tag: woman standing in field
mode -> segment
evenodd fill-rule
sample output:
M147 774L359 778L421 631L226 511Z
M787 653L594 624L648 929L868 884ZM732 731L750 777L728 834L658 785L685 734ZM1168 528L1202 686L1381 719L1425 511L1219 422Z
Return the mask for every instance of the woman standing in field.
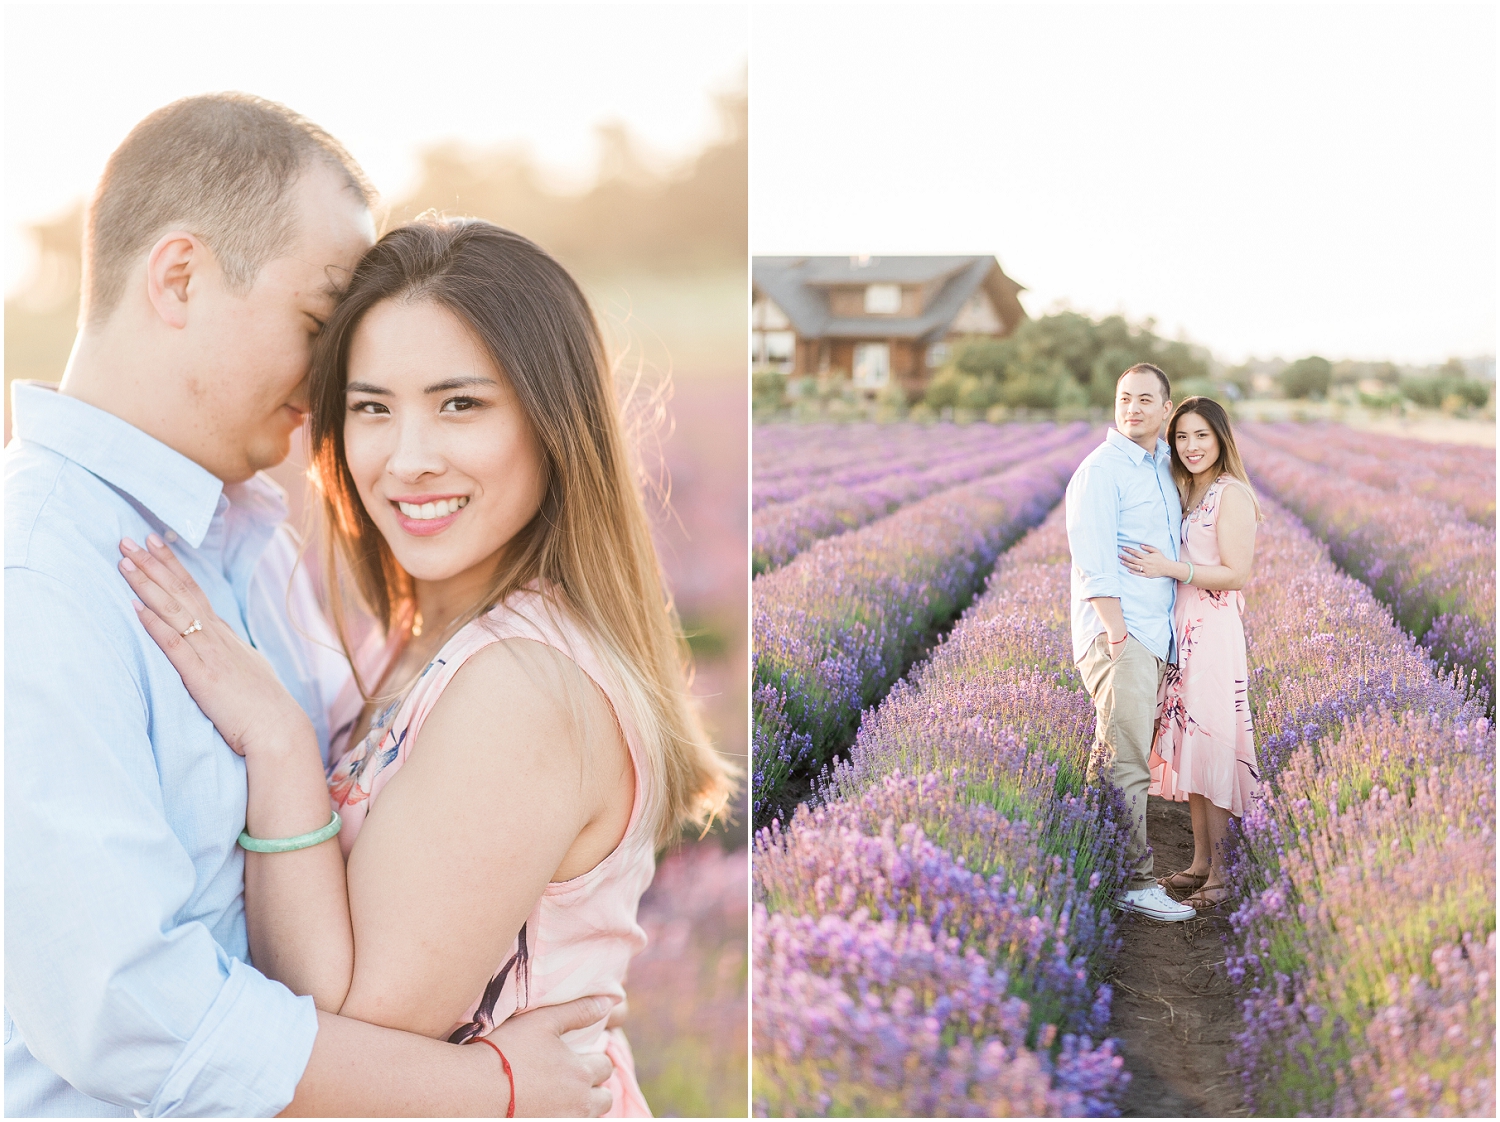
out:
M1182 499L1182 561L1172 561L1153 547L1125 548L1121 561L1145 577L1170 577L1179 581L1174 614L1179 662L1167 668L1160 701L1157 737L1149 760L1152 772L1151 794L1189 803L1195 847L1191 866L1158 880L1165 889L1190 894L1185 902L1201 911L1221 904L1226 898L1221 849L1231 815L1238 818L1258 792L1258 777L1247 689L1247 657L1241 616L1244 605L1241 591L1251 572L1257 521L1264 520L1235 445L1227 413L1212 399L1194 396L1180 402L1166 427L1173 475Z

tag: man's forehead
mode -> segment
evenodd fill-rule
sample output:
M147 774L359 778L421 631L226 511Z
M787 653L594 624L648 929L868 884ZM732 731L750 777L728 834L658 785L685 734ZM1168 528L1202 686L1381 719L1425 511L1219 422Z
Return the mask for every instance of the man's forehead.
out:
M348 269L375 240L375 222L369 206L341 177L326 167L313 167L303 174L292 191L297 215L296 238L304 259L318 263L320 267L331 266Z
M1139 397L1155 397L1160 385L1155 375L1147 373L1136 373L1126 375L1120 379L1117 389L1119 393Z
M281 262L283 266L292 270L298 290L314 301L337 303L352 279L354 268L371 243L356 236L346 236L340 245L325 238L292 246Z

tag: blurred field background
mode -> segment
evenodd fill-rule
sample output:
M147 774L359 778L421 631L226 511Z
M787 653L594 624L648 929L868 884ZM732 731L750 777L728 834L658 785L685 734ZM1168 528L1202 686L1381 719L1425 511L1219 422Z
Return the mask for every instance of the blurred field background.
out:
M662 560L695 656L694 692L703 700L706 722L718 748L742 767L747 753L748 407L746 388L747 282L747 107L742 57L714 86L680 89L675 96L710 100L716 123L695 149L670 154L607 104L596 109L592 171L564 174L537 157L534 143L417 139L416 174L385 200L385 229L430 209L488 219L534 238L570 268L591 298L618 367L627 420L637 429L640 460ZM664 855L640 914L651 941L629 975L628 1033L645 1096L658 1116L745 1116L748 1084L747 817L743 793L728 822L703 839L690 838ZM5 308L5 440L10 440L9 385L16 378L59 381L75 334L83 199L58 199L51 217L25 223L32 264L7 293ZM338 121L271 83L255 85L234 72L201 89L242 88L287 102L336 133L364 160L358 137L341 131ZM301 518L307 499L304 455L299 448L275 473ZM570 5L550 43L561 44L595 9ZM664 34L652 21L676 18L668 9L657 17L635 19L636 34ZM199 91L188 87L143 106L138 116L175 97ZM442 136L447 118L422 125ZM511 110L519 120L530 110L520 103ZM612 47L629 55L630 41Z

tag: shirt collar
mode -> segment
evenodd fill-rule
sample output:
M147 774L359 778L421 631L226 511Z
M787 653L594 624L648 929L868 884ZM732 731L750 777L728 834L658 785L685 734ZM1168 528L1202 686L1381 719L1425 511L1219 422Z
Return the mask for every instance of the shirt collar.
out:
M243 508L257 521L278 522L287 517L283 491L262 474L229 488L204 468L113 414L60 393L49 383L17 380L12 387L13 432L17 438L36 443L76 463L112 487L133 499L193 548L200 547L224 498Z
M1107 429L1106 441L1131 457L1133 462L1143 463L1149 460L1160 461L1164 453L1168 453L1169 449L1165 441L1158 437L1154 453L1147 451L1121 433L1114 427Z

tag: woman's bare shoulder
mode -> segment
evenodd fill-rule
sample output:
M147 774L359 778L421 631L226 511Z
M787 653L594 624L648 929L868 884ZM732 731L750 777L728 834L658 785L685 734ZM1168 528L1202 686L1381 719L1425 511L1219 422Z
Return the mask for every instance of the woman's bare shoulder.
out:
M618 737L618 723L607 695L576 661L565 652L539 639L506 636L485 644L466 658L436 699L422 729L422 751L439 750L451 742L465 750L483 747L484 756L508 756L526 742L552 744L558 764L596 750L601 743ZM608 729L616 735L600 737L600 728Z
M1259 512L1258 504L1250 487L1241 480L1227 474L1220 477L1219 482L1222 488L1219 502L1220 518L1227 516L1235 521L1246 520L1253 526L1257 520Z

